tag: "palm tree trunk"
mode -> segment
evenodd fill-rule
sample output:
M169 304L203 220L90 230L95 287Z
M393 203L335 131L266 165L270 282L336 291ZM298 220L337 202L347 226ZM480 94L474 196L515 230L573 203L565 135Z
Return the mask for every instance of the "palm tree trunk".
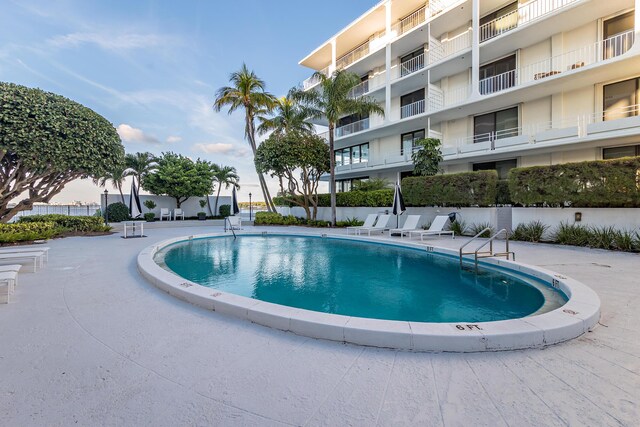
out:
M263 174L258 171L256 166L256 172L258 176L260 184L267 208L268 212L276 212L275 207L272 200L265 180ZM255 132L252 115L247 111L246 118L247 136L249 140L255 160L256 151L257 147L255 141Z
M336 207L337 203L336 196L335 168L334 138L334 130L335 126L334 123L329 123L329 137L330 159L330 198L331 210L332 226L336 226L336 222L337 217L336 212Z
M118 184L117 187L119 191L121 198L122 203L126 205L125 200L122 189L122 185L120 184Z

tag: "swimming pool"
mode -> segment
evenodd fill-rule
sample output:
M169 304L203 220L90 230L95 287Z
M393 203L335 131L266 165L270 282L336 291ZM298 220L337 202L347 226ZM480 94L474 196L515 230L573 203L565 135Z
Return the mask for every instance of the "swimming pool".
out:
M370 239L362 237L328 234L318 230L290 232L285 228L272 231L239 232L237 242L229 235L219 233L176 237L152 244L137 255L137 267L142 276L159 289L201 308L303 336L363 345L420 351L448 351L459 352L509 350L545 346L578 337L596 325L600 316L600 299L592 290L574 279L534 266L493 258L482 260L480 275L454 268L459 259L456 250L407 241Z
M461 269L457 260L445 256L410 248L376 244L360 241L281 235L254 236L241 236L236 239L214 238L194 240L175 244L162 251L159 257L166 267L180 276L206 287L267 302L320 312L377 319L425 322L485 322L525 317L538 311L544 307L546 311L559 307L567 301L565 296L536 279L492 269L482 268L477 275L473 270Z

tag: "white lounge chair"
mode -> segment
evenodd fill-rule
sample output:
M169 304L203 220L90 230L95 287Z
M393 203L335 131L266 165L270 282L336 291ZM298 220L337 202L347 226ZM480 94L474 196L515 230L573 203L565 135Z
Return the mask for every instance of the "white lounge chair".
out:
M10 303L10 296L14 291L15 285L17 278L17 271L6 271L4 272L0 272L0 287L6 287L6 294L0 293L0 302L5 303Z
M228 217L227 218L227 224L231 230L241 230L241 217L239 216L230 216Z
M421 241L424 241L424 236L435 235L451 234L452 239L456 237L453 230L444 230L445 225L446 225L449 218L448 216L436 216L430 226L428 230L419 230L408 233L411 238L415 234L419 234L421 238Z
M183 221L185 218L184 211L181 209L177 209L179 208L175 209L174 210L174 220L177 220L180 216Z
M408 215L407 219L401 228L398 228L389 230L389 235L396 233L400 233L401 239L406 233L407 235L412 231L418 230L418 224L420 220L420 215Z
M361 226L352 226L346 227L347 231L347 234L349 234L349 231L352 230L354 231L354 234L357 234L357 230L365 228L369 228L373 227L375 223L378 216L377 214L369 214L366 218L363 225Z
M17 247L12 247L0 248L0 254L9 253L17 253L34 252L43 251L45 256L45 261L49 262L48 261L50 247L44 246L15 246Z
M375 226L366 228L364 227L358 229L356 234L360 235L365 230L370 237L372 232L379 232L383 233L387 228L388 230L387 224L391 215L380 215L377 222L376 222Z
M14 265L16 262L25 261L29 262L33 261L33 272L37 271L38 266L43 266L44 264L45 251L34 251L28 252L14 252L0 253L0 265L4 262L8 262Z
M168 220L171 220L171 216L170 211L168 208L161 208L160 211L160 221L162 221L164 217L165 218Z

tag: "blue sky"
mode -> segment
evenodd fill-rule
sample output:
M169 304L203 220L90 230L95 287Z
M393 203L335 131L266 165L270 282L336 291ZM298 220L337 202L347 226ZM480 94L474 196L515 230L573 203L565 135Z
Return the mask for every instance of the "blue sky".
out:
M288 0L213 1L197 0L173 1L3 0L0 18L0 80L36 87L64 95L93 109L111 121L119 131L127 152L148 151L158 154L164 151L174 151L193 158L197 157L236 167L241 177L240 200L248 200L249 191L258 196L259 189L248 144L243 140L242 114L214 113L211 108L216 90L228 83L228 75L244 62L266 81L268 90L279 96L310 75L311 71L298 65L298 61L325 40L375 4L377 0L326 0L322 3ZM54 201L97 201L100 190L86 180L70 184ZM272 191L276 190L275 180L271 180Z

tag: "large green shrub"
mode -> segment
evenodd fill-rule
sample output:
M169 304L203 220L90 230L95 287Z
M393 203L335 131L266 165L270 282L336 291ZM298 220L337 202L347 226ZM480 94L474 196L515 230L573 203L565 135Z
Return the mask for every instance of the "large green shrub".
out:
M353 191L337 193L336 197L337 203L337 207L377 207L392 206L394 189L382 189L384 190L362 191ZM318 194L318 207L330 207L330 194ZM275 197L273 200L277 206L287 206L291 207L296 205L287 201L281 197Z
M293 225L298 224L298 219L292 215L284 216L278 213L272 212L257 212L255 215L255 219L254 223L257 225Z
M20 218L19 223L32 223L53 222L57 227L76 232L91 232L106 231L110 229L110 227L104 225L104 221L102 218L93 216L70 216L58 214L50 214L46 215L41 215L25 216Z
M514 202L531 206L554 206L593 207L640 207L640 157L622 159L559 164L550 166L540 166L512 169L509 174L509 185L511 196Z
M36 222L30 223L14 223L8 224L0 223L0 243L12 243L16 242L49 239L59 234L61 230L56 225L54 222Z
M511 198L511 195L509 189L509 180L498 180L496 188L496 205L512 205L514 204Z
M453 206L457 207L470 206L490 206L495 204L496 198L497 175L496 171L478 171L461 173L431 176L409 177L402 179L402 186L404 199L407 206Z
M108 205L106 213L107 213L107 218L109 222L120 222L130 220L129 208L123 203L118 202Z
M231 215L231 206L227 204L223 205L221 205L219 209L219 215L223 217L227 217Z

